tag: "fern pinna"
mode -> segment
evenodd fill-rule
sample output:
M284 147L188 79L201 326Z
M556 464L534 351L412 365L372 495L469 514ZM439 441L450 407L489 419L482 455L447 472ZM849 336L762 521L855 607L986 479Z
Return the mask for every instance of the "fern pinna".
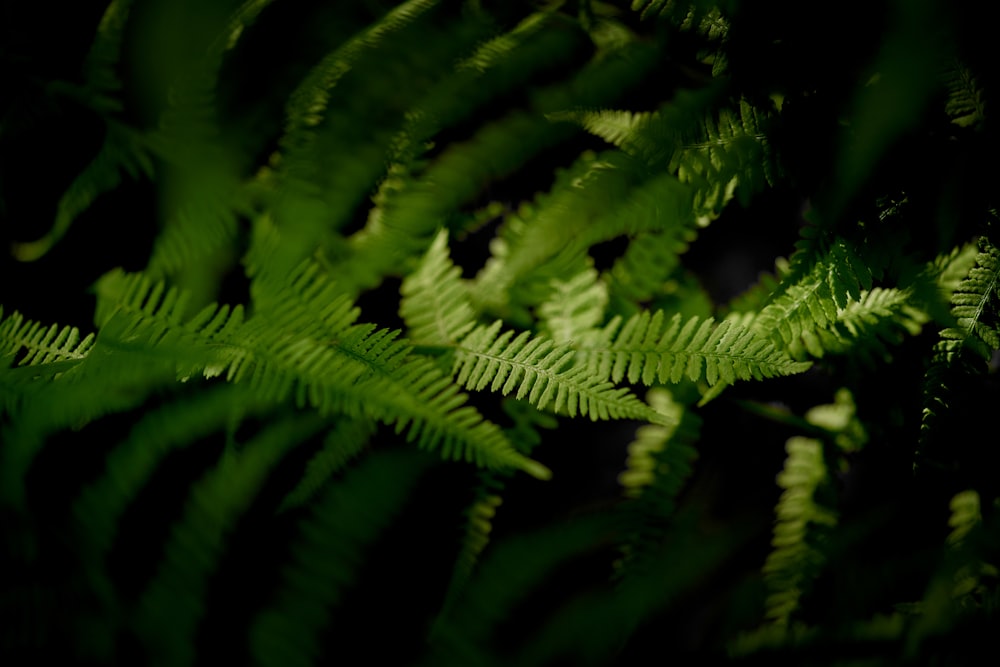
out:
M964 664L988 646L1000 599L1000 500L990 418L997 397L998 283L991 27L944 2L874 3L863 16L839 5L800 7L729 0L540 3L420 0L344 4L269 0L112 0L99 14L90 3L66 3L40 21L30 3L5 14L4 71L15 73L0 106L0 209L5 255L0 291L0 504L3 532L0 661L111 664L607 665L636 662L842 664Z

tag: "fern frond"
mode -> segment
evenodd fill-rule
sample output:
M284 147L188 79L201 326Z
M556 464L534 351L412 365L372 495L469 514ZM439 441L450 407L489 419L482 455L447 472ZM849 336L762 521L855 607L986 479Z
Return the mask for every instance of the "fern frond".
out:
M798 608L801 597L822 565L825 556L817 546L815 533L836 526L837 514L821 504L814 498L818 488L828 482L828 473L823 458L822 445L819 441L802 437L792 437L786 444L787 456L783 470L778 476L778 484L784 489L776 509L776 521L772 543L774 549L768 556L763 568L764 579L769 591L766 603L766 617L777 626L787 627L792 616Z
M368 547L400 509L426 466L426 460L404 450L374 455L356 469L349 471L339 483L329 487L316 502L292 547L292 562L284 569L281 588L271 607L257 615L250 632L252 652L257 664L267 666L314 665L320 649L320 634L326 623L330 609L352 583Z
M310 336L319 340L335 340L356 323L361 311L335 282L329 279L327 272L317 263L308 261L300 264L291 274L276 274L268 270L267 259L262 257L259 264L248 261L248 272L252 279L251 296L254 316L263 319L271 319L303 336Z
M147 177L152 175L152 164L140 134L112 119L111 114L122 110L122 103L117 97L121 84L117 70L124 30L132 4L131 0L113 0L105 10L84 63L85 83L81 86L63 84L62 89L99 113L105 119L106 135L98 153L87 167L78 174L60 200L52 229L39 240L12 244L12 254L21 261L34 261L46 254L67 232L76 218L100 195L117 187L121 181L121 172L125 171L135 178L141 170Z
M548 114L548 118L555 122L572 122L592 134L617 147L635 159L652 167L665 166L669 164L676 151L685 144L708 140L700 132L704 125L704 118L710 114L719 97L719 89L710 86L699 91L681 90L666 104L656 111L635 112L624 110L606 109L590 110L584 109L562 110Z
M636 159L651 167L664 168L683 183L692 185L694 220L702 228L718 216L731 198L736 195L745 206L753 194L776 182L778 168L762 127L767 121L766 113L742 99L738 112L725 107L710 111L718 93L711 88L698 93L682 92L669 104L657 112L636 113L610 110L561 112L549 116L554 120L568 120L617 146Z
M593 331L604 319L605 310L608 304L608 288L600 279L596 270L590 269L580 273L566 281L557 280L553 282L553 292L549 299L540 305L537 310L542 328L542 333L549 336L557 345L569 344L580 339Z
M669 419L667 424L648 424L637 428L633 442L629 443L625 470L619 474L618 480L628 501L622 505L621 520L628 527L622 532L621 557L615 564L615 576L619 578L632 576L643 570L645 558L660 546L676 508L676 498L690 474L697 454L693 446L699 436L701 420L693 411L673 398L667 389L656 387L649 391L646 398L651 407Z
M473 502L466 508L464 515L466 519L462 531L461 543L439 616L439 619L447 616L462 594L491 538L492 520L503 501L503 493L508 472L487 470L479 472ZM503 402L503 410L515 423L504 431L522 454L528 455L542 440L538 428L555 429L559 422L551 416L539 411L526 402L506 398Z
M908 606L916 615L907 630L906 645L907 657L921 655L925 646L959 624L962 619L985 612L987 618L994 613L997 596L997 582L1000 577L1000 572L994 564L984 561L984 530L979 493L973 489L966 489L955 494L950 500L948 526L952 529L945 541L944 557L922 600Z
M630 418L660 422L663 417L638 400L626 388L619 388L589 372L587 368L570 364L575 352L570 347L557 345L549 339L526 332L514 336L514 331L500 332L502 323L498 321L492 325L476 327L457 347L454 373L458 384L477 391L485 389L507 395L513 392L516 399L524 399L541 410L551 405L555 412L571 416L589 416L592 420Z
M82 98L84 102L104 117L106 133L101 148L91 162L76 176L59 201L53 226L43 237L34 241L12 244L11 252L19 261L34 261L45 255L69 230L74 222L100 195L112 191L121 184L123 171L134 179L141 175L153 177L153 165L145 137L139 132L115 120L110 114L121 111L122 105L117 97L121 84L117 69L124 32L132 4L131 0L113 0L105 11L84 64L86 82L78 90L75 86L68 92Z
M872 275L870 269L848 242L841 239L834 243L826 254L815 262L797 282L788 277L783 283L784 289L776 293L755 319L754 324L755 330L788 348L795 355L802 355L802 337L805 332L828 328L837 321L839 312L852 301L860 301L862 290L870 290L872 286Z
M195 634L202 615L208 580L217 567L228 542L228 533L233 531L239 519L246 511L277 461L290 449L317 431L323 422L316 416L292 415L272 422L237 451L227 450L218 465L193 485L183 516L173 527L165 549L164 559L152 581L141 597L132 624L151 652L152 665L190 665L195 657Z
M924 379L924 405L922 413L920 442L916 454L918 464L936 461L935 443L940 440L939 433L944 433L944 420L951 418L964 421L959 410L966 401L962 393L968 391L974 378L985 373L994 351L1000 347L1000 252L995 245L984 238L979 240L979 250L975 257L975 263L954 290L950 298L952 325L942 328Z
M957 493L950 502L951 515L947 524L953 529L947 539L947 544L958 564L951 580L955 583L951 594L960 605L967 608L981 605L980 600L987 596L990 589L996 590L996 583L1000 576L1000 571L995 564L983 560L984 550L982 546L984 526L978 492L970 489Z
M516 453L498 428L465 403L468 398L428 359L410 355L409 345L396 339L398 331L351 324L358 311L344 298L327 299L334 289L317 268L307 263L279 297L263 294L267 306L244 321L240 305L234 308L210 306L186 322L181 322L183 297L144 277L123 278L113 275L105 279L105 292L114 287L126 293L119 301L114 340L134 346L138 344L164 346L169 344L181 379L201 370L207 376L223 375L229 382L246 383L261 400L279 402L294 396L299 407L309 406L325 415L337 413L392 423L399 434L406 428L406 439L424 448L439 449L445 458L463 459L488 467L516 466L536 476L548 477L546 468ZM177 340L186 342L184 357L177 359Z
M665 462L658 461L658 455L668 447L671 440L680 427L681 419L685 412L683 407L674 401L667 390L662 388L652 388L647 396L647 400L652 408L669 418L668 424L650 424L639 427L636 431L635 439L629 444L625 470L618 475L618 481L622 485L625 496L633 499L642 496L651 483L657 479L659 473L666 473L675 477L671 495L675 495L679 489L680 483L690 471L690 465L676 468ZM695 452L688 447L687 456L692 456Z
M936 360L949 361L962 349L968 349L985 361L989 361L993 352L1000 347L1000 317L997 313L1000 302L998 292L1000 285L1000 249L982 238L976 264L951 295L952 313L955 319L955 326L943 329L940 333L942 340L936 347Z
M19 313L15 311L5 319L0 305L0 359L5 361L4 367L17 366L40 366L64 361L79 362L86 358L95 341L95 334L89 334L81 340L80 333L76 327L52 325L46 328L39 323L27 320Z
M807 352L814 357L821 358L827 353L841 354L850 350L860 358L873 358L887 354L883 341L895 344L900 342L904 335L917 335L928 317L913 305L912 290L876 287L869 291L864 291L858 301L851 301L844 309L838 309L836 320L829 323L828 328L801 331L802 344Z
M700 36L705 43L698 53L699 58L702 62L712 65L712 75L716 77L722 76L726 72L728 61L727 53L720 47L727 41L730 29L730 17L738 6L730 0L724 2L707 0L632 0L632 11L640 11L643 19L655 16L670 23L675 29L684 32L692 32Z
M705 0L633 0L631 4L632 11L640 12L643 19L655 16L669 21L681 30L693 30L712 39L724 38L729 24L723 17L722 12L733 10L733 3Z
M667 320L663 311L643 311L622 324L621 317L616 317L603 329L600 339L577 351L577 357L593 374L619 382L626 378L633 383L640 382L647 385L705 380L711 387L717 384L731 384L737 380L760 379L803 372L811 364L793 361L787 354L750 328L731 320L716 323L713 319L693 317L686 320L678 313Z
M280 143L281 153L273 158L276 186L270 199L272 217L285 233L292 266L317 250L340 269L342 287L355 293L375 285L388 273L399 275L400 266L425 250L431 233L447 221L447 216L436 218L414 239L402 232L378 239L393 257L386 263L376 250L362 258L354 257L360 249L348 246L339 230L349 224L378 184L367 231L376 226L382 209L398 190L401 197L425 166L424 154L442 123L459 120L477 105L464 92L477 89L475 72L460 74L450 70L486 33L483 21L445 21L423 20L439 2L406 2L330 52L310 73L294 93L287 106L288 121ZM368 234L358 232L354 241L364 247ZM353 160L339 159L349 153Z
M175 287L168 289L163 281L156 281L143 273L128 274L119 268L105 274L95 283L94 290L97 296L97 305L95 311L95 324L99 329L105 327L114 316L140 314L149 317L157 316L164 321L165 326L177 326L188 314L187 309L188 295Z
M122 84L116 71L119 61L125 30L131 9L132 0L112 0L106 9L98 26L97 33L88 53L84 64L87 86L93 98L92 107L103 111L121 111L121 103L113 97L120 91Z
M162 181L170 190L169 206L164 213L162 230L155 240L146 271L157 277L169 276L194 294L199 303L211 302L216 296L208 291L216 282L205 275L224 271L232 263L231 248L236 238L238 215L248 209L239 164L248 157L240 154L247 142L226 137L221 125L216 100L220 72L226 56L242 33L273 0L245 0L227 17L221 7L206 7L196 30L174 46L167 100L156 130L147 135L148 144L163 161ZM189 21L182 7L176 18Z
M979 249L977 243L967 243L937 257L929 264L927 275L935 280L936 284L949 301L954 292L975 265Z
M444 345L454 343L464 337L474 326L476 316L465 286L461 280L461 270L452 263L448 253L447 232L443 229L435 238L416 270L408 275L403 281L400 289L401 293L400 314L408 328L409 337L415 344Z
M669 158L669 152L665 156L663 151L669 151L670 147L657 140L664 138L650 136L654 131L662 129L655 112L633 112L625 110L602 109L594 111L565 111L549 114L548 118L553 121L565 121L574 122L590 133L607 141L635 158L654 164ZM672 139L676 137L676 130L667 138Z
M570 137L572 133L570 128L555 127L542 116L559 109L600 105L628 87L636 75L652 65L655 52L645 45L634 44L623 47L616 58L595 59L568 80L541 90L533 99L532 112L514 112L482 129L468 141L452 146L411 185L399 189L397 194L373 211L366 228L351 238L352 250L356 252L348 273L363 275L377 265L379 277L387 271L396 271L400 261L424 249L430 236L443 220L454 216L457 207L472 199L486 183L511 173L534 155ZM551 250L557 253L562 248L546 238L546 246L526 260L531 268L537 268L537 257L549 258ZM502 282L489 281L491 294L501 292L512 280L505 277ZM595 199L591 202L603 210L608 204ZM474 303L484 303L486 299L474 294ZM506 310L506 304L498 304L495 310ZM620 224L628 218L613 219ZM551 234L553 229L546 229L543 234Z
M482 554L490 542L490 534L493 528L493 519L504 498L499 494L503 489L503 482L490 472L480 472L474 499L463 513L465 519L460 546L439 617L446 616L464 590L476 567Z
M948 98L945 105L945 113L951 118L951 122L961 127L980 127L985 116L985 108L984 91L978 79L968 67L956 62L945 76L945 82L948 92Z
M477 46L473 53L459 62L456 66L457 71L470 70L482 74L496 67L504 61L514 57L518 57L517 51L523 48L525 43L540 32L551 21L553 13L549 11L533 12L523 19L512 30L485 41Z
M686 251L696 235L693 229L677 226L663 231L637 234L622 256L616 260L612 267L604 276L613 302L628 304L637 311L641 305L666 292L665 286L680 266L680 256Z
M233 308L210 304L191 317L189 310L190 294L175 287L167 288L163 281L154 281L146 273L126 274L119 269L100 277L95 286L99 301L95 310L95 322L100 329L99 341L115 352L136 353L142 358L174 368L178 380L185 381L197 372L209 378L218 375L233 361L222 344L244 329L244 309L239 305Z
M982 519L979 494L973 490L967 490L954 495L950 502L951 515L947 523L953 531L948 535L947 542L952 545L960 545L974 528L982 523Z
M23 475L42 446L45 436L63 425L79 423L81 419L103 409L113 410L115 400L102 400L102 394L94 391L101 384L89 382L81 367L93 350L96 340L92 333L81 340L79 330L74 327L44 326L26 319L16 312L5 319L0 307L0 414L17 415L13 424L0 426L4 446L0 448L0 479L5 498L18 505L23 499ZM90 400L76 401L78 395L86 396Z
M307 77L291 95L286 110L288 119L286 129L287 141L294 144L297 133L306 128L320 125L330 99L330 92L344 75L351 70L355 63L364 52L377 46L385 39L414 21L436 5L438 0L409 0L391 10L383 17L328 55L312 69Z
M102 331L82 361L57 361L44 366L27 366L0 373L0 391L7 391L1 386L11 382L17 385L14 393L16 418L9 424L0 425L0 491L4 500L18 507L24 500L26 473L50 435L66 428L79 428L99 417L129 410L143 403L152 392L167 386L177 381L177 357L191 361L198 353L172 355L161 352L147 351L143 345L119 346L114 337ZM34 380L51 372L50 381L38 382Z
M442 221L454 216L458 209L477 195L485 184L510 174L535 154L565 138L567 133L554 132L544 120L526 112L515 112L482 128L469 140L451 146L417 178L407 179L394 188L380 190L376 205L370 212L366 227L350 238L352 254L344 270L350 275L371 276L359 287L367 287L386 274L398 274L400 263L421 252Z
M738 112L727 108L720 109L716 118L704 121L701 141L683 146L672 157L669 169L684 183L690 183L696 191L694 207L699 225L704 226L717 217L731 198L736 196L745 207L753 195L776 182L778 168L762 126L768 121L765 112L741 99Z
M855 400L849 389L842 387L835 392L834 403L815 406L809 409L805 415L805 421L826 431L832 436L832 441L842 453L851 453L861 450L869 439L864 425L857 415Z
M375 431L373 423L359 419L342 419L337 422L324 439L321 450L310 459L302 478L282 501L278 511L283 511L303 505L316 495L335 473L343 468L352 460L361 454Z
M691 191L670 174L651 174L645 166L620 152L596 154L585 154L567 170L559 174L550 192L539 196L536 205L524 208L508 221L501 233L503 244L494 248L494 255L475 279L473 300L504 315L513 305L535 307L551 292L551 274L564 276L583 260L590 246L621 236L660 231L683 236L691 225ZM541 294L527 292L526 287L538 280L545 289ZM527 303L527 298L539 298L536 303ZM519 296L525 301L512 301Z

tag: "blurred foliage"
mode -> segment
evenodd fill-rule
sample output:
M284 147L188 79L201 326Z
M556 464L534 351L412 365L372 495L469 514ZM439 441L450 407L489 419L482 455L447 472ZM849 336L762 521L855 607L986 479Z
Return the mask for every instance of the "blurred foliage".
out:
M659 662L824 665L978 664L992 645L1000 600L1000 463L993 440L1000 328L992 29L972 3L919 0L804 5L787 0L465 1L114 0L110 2L6 3L0 12L0 243L0 621L2 664L601 665Z

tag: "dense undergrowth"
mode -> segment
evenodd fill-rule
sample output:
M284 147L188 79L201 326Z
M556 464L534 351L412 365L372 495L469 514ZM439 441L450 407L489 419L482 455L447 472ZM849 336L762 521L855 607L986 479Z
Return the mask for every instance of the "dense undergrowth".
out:
M990 647L997 620L1000 532L995 424L999 271L990 30L960 3L892 1L817 7L785 2L369 2L113 0L106 8L75 2L46 17L29 7L5 10L3 65L9 76L0 129L0 205L6 249L0 298L0 514L4 523L0 645L6 655L73 664L182 664L605 665L649 661L815 664L965 664Z

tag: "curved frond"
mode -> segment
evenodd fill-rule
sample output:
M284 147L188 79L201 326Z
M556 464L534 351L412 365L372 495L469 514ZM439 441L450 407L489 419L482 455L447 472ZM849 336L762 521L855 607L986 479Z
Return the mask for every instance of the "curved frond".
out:
M840 354L852 350L857 357L871 359L885 356L887 352L883 341L895 344L900 342L904 335L917 335L927 320L926 315L912 305L912 291L876 287L869 291L864 291L858 301L851 301L844 309L839 309L835 320L829 323L828 328L804 329L801 334L803 346L810 355L819 358L828 353Z
M111 96L117 94L123 85L116 70L118 66L125 30L131 10L132 0L112 0L108 5L98 26L97 33L89 51L84 65L88 88L95 97L93 107L110 111L120 111L121 103Z
M24 318L21 314L15 311L8 318L3 318L2 306L0 309L0 358L5 361L5 369L11 366L41 366L63 361L78 362L86 358L95 341L94 333L81 339L79 330L75 327L52 325L48 327Z
M505 222L493 255L474 280L473 301L505 316L512 307L536 307L550 294L552 277L583 271L588 249L596 244L626 235L636 235L648 232L662 232L674 238L685 236L693 225L691 211L692 191L671 175L652 172L639 162L620 152L586 153L566 170L558 174L550 191L539 196L534 205L524 207ZM534 281L541 284L542 290L529 291Z
M635 236L623 255L617 259L605 276L612 299L627 302L636 309L664 291L664 286L680 266L680 257L695 238L695 230L678 226L664 231L640 233Z
M153 166L144 138L137 132L116 122L109 122L105 139L98 153L87 167L77 175L59 201L53 226L41 239L14 244L11 250L15 257L22 261L34 261L46 254L69 230L73 223L100 195L114 190L121 184L123 172L135 180L141 175L148 178L153 176Z
M524 399L541 410L550 406L556 413L587 416L594 420L627 418L642 419L658 422L663 418L640 401L625 388L618 388L590 372L583 366L571 365L575 352L571 347L557 345L548 338L523 332L515 336L512 330L500 333L502 323L498 321L492 325L476 327L457 347L454 371L458 384L477 391L490 387L490 391L513 395L518 400Z
M593 332L603 321L609 299L607 286L600 279L596 270L589 269L565 281L557 280L553 281L553 294L536 309L542 326L542 332L550 337L558 345L572 343Z
M95 335L91 333L81 339L80 332L76 327L52 325L48 327L26 319L16 311L4 319L0 306L0 414L6 413L13 414L32 394L44 390L47 384L79 366L91 352L96 341Z
M733 320L716 321L694 317L685 320L679 313L667 320L663 311L644 311L626 320L623 326L621 317L615 317L603 330L599 340L589 343L588 347L577 350L577 359L598 375L619 382L626 377L629 382L649 385L680 382L685 379L696 381L704 380L708 385L731 384L737 380L759 379L804 372L811 364L793 361L785 352L751 329Z
M400 314L408 328L409 338L416 344L443 345L455 343L466 335L475 324L476 315L464 284L461 279L461 270L452 263L448 253L447 232L443 229L436 237L418 267L403 280L401 290Z
M366 29L325 57L322 62L313 68L307 77L291 95L287 108L288 121L286 131L287 141L294 144L297 133L320 123L329 103L330 92L364 52L377 46L382 40L411 23L437 4L437 0L408 0L393 9L378 21L370 25Z
M463 459L487 467L501 468L513 465L535 476L548 477L548 470L516 452L498 428L465 403L468 398L428 359L410 354L409 344L396 340L399 332L363 324L350 324L357 315L356 307L337 293L314 265L306 264L291 283L274 295L263 293L261 309L245 321L242 307L210 306L183 323L184 299L181 293L139 275L108 274L99 286L99 293L119 292L115 305L99 306L99 313L116 324L112 340L125 345L156 346L175 367L180 379L199 371L209 377L221 375L229 382L246 383L260 400L279 402L294 397L299 407L310 406L325 415L337 413L392 423L397 433L406 432L406 439L424 448L439 449L446 459ZM183 355L178 356L179 341L184 341ZM105 324L103 334L111 333Z
M700 432L701 420L693 410L674 399L668 390L657 387L648 391L647 400L651 407L668 418L668 424L649 424L641 426L636 430L634 440L629 444L625 470L619 474L618 480L628 501L622 505L621 518L628 527L624 532L621 548L622 558L615 564L617 577L630 577L644 570L644 558L652 551L659 548L666 534L677 505L677 497L691 473L697 452L694 446Z
M950 303L953 323L939 331L940 340L935 344L930 364L925 373L920 442L917 451L917 464L935 463L937 455L936 442L945 442L940 436L948 432L946 425L964 422L962 409L969 391L974 389L974 379L985 374L994 353L1000 346L1000 250L985 238L980 240L979 251L975 257L975 263L951 294Z
M732 197L736 196L745 207L753 195L776 182L778 167L763 127L767 121L767 113L742 99L738 111L724 107L719 110L716 116L703 122L697 141L683 145L672 157L669 169L683 182L691 184L696 191L694 209L699 223L702 227L717 217Z
M112 0L105 11L84 64L85 81L82 86L65 86L68 92L99 113L105 122L106 133L100 149L91 162L76 176L59 201L53 226L42 238L27 242L14 243L11 249L13 256L22 261L34 261L45 255L68 231L74 222L100 195L112 191L121 184L123 171L133 178L153 176L153 166L145 139L140 132L117 121L112 114L121 111L122 103L117 97L122 86L117 70L124 34L131 8L132 0Z
M320 450L309 461L302 478L286 496L279 507L279 511L289 510L300 506L308 502L317 494L336 472L342 469L352 460L361 454L375 431L375 424L361 419L344 419L338 421L325 437Z
M828 473L823 458L822 445L819 441L802 437L789 438L786 446L787 456L783 471L777 476L778 484L784 489L776 509L776 521L772 543L774 549L768 556L763 568L764 579L769 591L766 603L766 616L771 622L780 626L787 626L792 616L798 609L800 598L823 563L824 555L815 545L817 531L827 530L838 523L836 513L819 503L815 497L817 489L828 482Z
M942 340L936 347L936 356L939 360L950 361L961 349L968 349L985 361L989 361L993 352L1000 347L1000 317L996 314L1000 303L998 292L1000 285L1000 249L982 238L979 253L976 257L976 264L951 295L952 313L956 325L943 329L940 333Z
M349 239L352 254L346 261L344 271L355 278L359 288L368 288L386 275L398 274L401 263L423 252L441 222L454 216L460 207L478 195L484 184L512 173L534 155L566 138L566 133L554 132L548 123L531 113L515 112L483 127L467 141L453 144L421 174L383 183L365 227Z
M770 114L741 99L738 110L725 107L715 109L718 93L714 88L694 93L683 91L657 112L633 112L612 110L560 112L549 116L552 120L571 121L620 148L634 158L651 167L664 169L692 187L695 221L703 227L716 218L732 197L737 196L744 205L748 204L752 195L775 183L778 175L778 166L764 130Z
M839 314L849 303L861 301L861 290L870 290L872 286L872 276L870 267L847 242L841 239L834 243L826 254L820 258L795 282L786 279L767 305L760 311L754 321L755 330L770 337L774 342L784 345L795 355L802 355L802 336L810 331L829 328L838 320Z

